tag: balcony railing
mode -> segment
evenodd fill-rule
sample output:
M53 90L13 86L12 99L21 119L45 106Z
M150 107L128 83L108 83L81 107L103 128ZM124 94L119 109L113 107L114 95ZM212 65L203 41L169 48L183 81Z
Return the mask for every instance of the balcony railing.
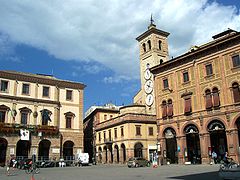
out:
M20 132L18 131L21 129L26 129L32 132L33 134L36 133L42 132L49 135L57 135L59 132L59 128L56 126L39 125L30 125L10 123L0 123L0 133L16 134Z

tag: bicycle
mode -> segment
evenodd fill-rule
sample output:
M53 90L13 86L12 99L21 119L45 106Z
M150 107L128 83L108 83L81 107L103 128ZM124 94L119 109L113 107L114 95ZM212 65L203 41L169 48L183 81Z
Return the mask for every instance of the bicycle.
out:
M30 173L34 174L38 174L40 172L40 168L35 164L30 166L28 167L30 168L26 168L25 171L26 174L30 174Z
M224 163L220 165L220 169L223 170L233 169L239 167L239 165L235 162L234 162L232 158L227 158L226 162L225 160Z

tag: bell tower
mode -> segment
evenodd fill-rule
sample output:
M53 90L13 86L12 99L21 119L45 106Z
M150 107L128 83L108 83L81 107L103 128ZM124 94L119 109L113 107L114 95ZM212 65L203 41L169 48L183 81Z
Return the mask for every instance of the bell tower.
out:
M142 99L142 103L146 105L147 107L147 112L151 114L156 114L155 109L155 101L154 92L153 76L149 70L151 68L162 63L166 62L168 59L168 43L167 38L170 33L157 29L151 14L151 16L150 23L148 27L148 30L136 38L139 44L140 60L140 71L141 83Z

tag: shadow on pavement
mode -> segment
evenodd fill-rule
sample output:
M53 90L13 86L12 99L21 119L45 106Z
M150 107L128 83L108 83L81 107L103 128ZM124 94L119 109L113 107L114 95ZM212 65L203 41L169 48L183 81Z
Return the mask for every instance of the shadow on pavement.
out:
M218 178L218 171L214 172L211 172L198 174L194 174L182 176L169 177L169 179L177 179L192 180L205 180L203 179L207 180L209 179L213 180L217 180Z

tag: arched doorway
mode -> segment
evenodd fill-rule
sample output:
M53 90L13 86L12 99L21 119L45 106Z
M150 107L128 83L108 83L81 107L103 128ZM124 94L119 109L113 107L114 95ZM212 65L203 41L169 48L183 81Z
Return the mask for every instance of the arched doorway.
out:
M38 151L38 160L43 160L41 161L45 160L49 160L49 152L51 144L51 142L49 140L45 139L41 141L40 140Z
M238 147L240 147L240 117L238 117L238 119L236 121L236 125L238 132Z
M107 147L105 145L103 149L105 151L103 152L105 157L105 160L104 158L106 164L108 162L108 158Z
M142 143L139 142L135 144L134 147L134 157L143 157L143 147Z
M126 161L126 149L125 144L121 144L121 151L122 159L122 163L125 163Z
M102 148L100 146L98 149L98 162L101 163L102 163Z
M65 160L72 160L73 158L73 151L74 143L71 141L66 141L63 145L63 156Z
M176 132L171 128L167 128L166 130L165 128L164 134L166 142L166 156L168 162L169 160L171 164L178 163L177 146L176 136Z
M200 145L199 132L197 127L196 126L191 124L191 125L186 126L184 130L186 137L187 151L188 161L189 161L193 164L201 164L201 154Z
M25 140L20 140L17 142L16 155L18 159L21 159L28 158L28 154L30 151L31 143L29 141Z
M118 145L115 145L114 148L114 154L116 162L119 163L119 149Z
M219 160L222 160L224 156L225 152L229 151L228 150L227 145L227 140L226 136L225 127L223 123L221 121L217 120L214 120L210 122L208 126L208 130L210 135L211 147L213 152L214 150L217 154Z
M6 158L6 154L8 142L7 141L5 138L0 138L0 166L5 166Z

